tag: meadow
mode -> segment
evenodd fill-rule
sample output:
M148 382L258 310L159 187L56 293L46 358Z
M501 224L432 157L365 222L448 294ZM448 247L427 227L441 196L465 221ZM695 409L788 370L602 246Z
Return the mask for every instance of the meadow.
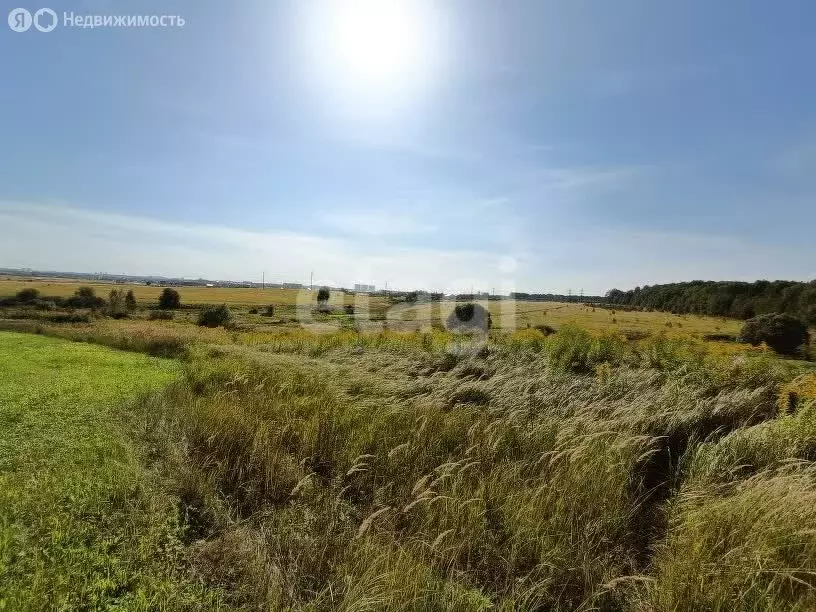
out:
M3 403L3 479L0 599L10 609L95 608L143 609L396 610L813 610L816 605L816 374L813 362L781 359L767 349L705 340L705 335L737 333L738 321L650 312L618 312L576 304L516 303L513 326L502 322L501 302L489 303L495 323L489 335L457 335L439 328L444 304L392 305L375 329L361 330L347 314L318 316L314 328L250 313L252 301L233 305L237 317L229 329L196 327L185 308L172 321L152 320L143 299L130 319L66 323L19 317L1 321L0 340ZM395 323L412 319L424 323L408 331Z

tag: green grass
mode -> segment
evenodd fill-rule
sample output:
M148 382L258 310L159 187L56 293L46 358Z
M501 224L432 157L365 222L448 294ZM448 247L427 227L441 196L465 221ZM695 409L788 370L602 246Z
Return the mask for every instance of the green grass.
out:
M262 609L295 611L432 610L811 610L816 604L815 468L816 376L768 353L712 351L707 343L666 333L631 342L615 332L599 333L564 324L554 336L531 329L479 339L439 332L265 331L201 329L178 322L100 321L90 325L29 327L45 333L144 352L177 345L178 363L35 335L0 334L0 368L14 374L1 384L0 459L5 489L0 555L7 608Z
M0 610L101 609L119 605L124 609L156 609L167 603L179 608L206 599L202 589L185 577L175 509L154 491L154 484L140 464L140 454L121 411L124 401L167 385L178 373L176 362L34 335L0 332L0 551Z

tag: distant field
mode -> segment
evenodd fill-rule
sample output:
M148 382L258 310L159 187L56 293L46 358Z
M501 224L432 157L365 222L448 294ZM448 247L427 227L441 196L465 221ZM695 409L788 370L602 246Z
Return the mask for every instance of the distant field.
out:
M741 321L693 315L676 315L658 312L626 312L587 307L582 304L550 302L519 302L490 302L489 307L494 327L498 329L520 329L528 326L547 325L558 328L565 324L574 324L593 332L619 331L623 333L630 332L665 333L670 336L716 334L738 335L742 325ZM429 321L442 321L454 305L450 301L439 304L423 304L393 308L389 313L389 319L413 321L417 323Z
M742 321L695 315L676 315L658 312L627 312L588 307L578 303L490 301L489 306L495 329L522 329L528 326L547 325L557 328L568 323L576 324L595 333L609 331L649 333L665 333L672 336L715 334L738 335ZM235 308L270 305L293 307L298 303L309 304L316 300L316 292L291 289L226 288L217 287L175 287L181 296L182 304L191 305L225 303ZM386 298L348 295L333 291L331 304L354 304L358 297L362 304L360 311L379 318L386 317L395 328L406 328L442 324L453 306L453 302L390 305ZM81 286L93 286L100 297L105 297L113 289L132 290L142 307L156 303L163 287L131 284L121 285L110 283L87 283L70 280L0 278L0 297L9 296L24 288L37 288L43 295L70 296ZM294 317L294 311L290 309L287 314Z
M182 303L190 305L224 303L231 305L293 305L297 303L298 298L314 301L318 291L308 292L308 290L210 287L196 286L194 287L172 287L180 293ZM145 304L156 303L163 287L162 285L122 284L104 282L84 282L71 279L21 279L0 277L0 297L9 296L24 288L36 288L44 295L66 297L71 295L81 286L92 286L100 297L106 297L112 289L132 290L138 301ZM344 296L345 303L353 303L355 296Z

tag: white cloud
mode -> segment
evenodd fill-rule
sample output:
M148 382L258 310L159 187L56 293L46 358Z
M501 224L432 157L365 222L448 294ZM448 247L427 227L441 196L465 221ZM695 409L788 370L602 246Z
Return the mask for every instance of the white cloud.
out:
M280 231L258 232L206 224L186 224L64 206L0 201L0 260L6 266L65 271L86 271L227 279L259 280L264 271L268 280L304 282L314 270L315 282L347 286L359 281L400 288L425 288L441 290L463 290L471 287L514 287L514 281L501 271L505 255L476 250L450 250L423 248L395 248L384 250L381 243L365 239L342 239Z
M264 271L267 281L306 282L314 270L315 282L347 287L358 281L399 289L422 288L452 292L489 289L563 293L583 288L586 295L602 293L612 287L629 288L639 285L698 279L745 280L786 278L803 280L816 277L816 248L808 243L781 247L754 243L726 235L560 226L538 229L536 242L520 240L500 253L477 247L466 249L397 247L367 235L339 238L280 231L255 231L205 224L189 224L48 204L32 204L0 201L0 266L49 270L143 274L259 281Z
M438 231L438 226L411 215L381 211L332 211L321 213L318 217L323 224L347 234L359 234L372 236L406 234L418 234Z

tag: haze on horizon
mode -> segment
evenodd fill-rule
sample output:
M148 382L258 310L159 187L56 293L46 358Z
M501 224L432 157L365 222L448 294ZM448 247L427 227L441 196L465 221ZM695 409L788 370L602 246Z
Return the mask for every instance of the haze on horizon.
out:
M729 3L648 1L343 0L227 2L67 0L56 11L88 15L182 15L183 28L56 28L51 32L0 30L0 56L7 58L0 95L4 129L0 151L0 267L249 280L304 281L314 269L315 282L348 287L356 282L445 291L482 290L601 294L610 288L690 280L816 279L816 82L814 75L816 5L805 0Z

